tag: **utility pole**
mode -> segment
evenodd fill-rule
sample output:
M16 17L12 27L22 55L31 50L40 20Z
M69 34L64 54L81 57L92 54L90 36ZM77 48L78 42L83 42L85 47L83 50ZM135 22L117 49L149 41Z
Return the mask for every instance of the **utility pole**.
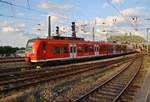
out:
M95 30L96 24L96 20L95 18L94 24L92 28L93 40L94 42L95 40Z
M51 16L49 16L48 19L48 37L52 36L51 35Z
M95 28L93 26L92 31L93 37L93 41L95 41Z

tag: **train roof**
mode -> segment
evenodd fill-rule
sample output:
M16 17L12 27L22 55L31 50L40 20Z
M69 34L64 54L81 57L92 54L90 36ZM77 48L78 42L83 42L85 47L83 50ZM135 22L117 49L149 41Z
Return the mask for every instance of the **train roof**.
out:
M44 41L48 41L59 42L57 41L65 43L72 42L81 43L85 43L89 44L92 43L90 44L96 43L94 44L99 43L101 45L115 45L113 44L118 45L120 44L108 42L102 41L87 41L82 38L78 38L74 39L71 37L64 37L60 36L62 37L54 36L50 36L52 37L42 38L38 38L30 39L30 41L39 40Z

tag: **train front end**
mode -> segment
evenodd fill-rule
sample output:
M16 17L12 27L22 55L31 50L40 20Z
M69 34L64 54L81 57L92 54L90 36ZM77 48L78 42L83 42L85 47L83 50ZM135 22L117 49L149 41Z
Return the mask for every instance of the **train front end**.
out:
M28 62L32 62L30 61L34 58L35 54L35 50L34 47L35 43L35 39L32 39L28 40L26 47L25 54L25 61Z

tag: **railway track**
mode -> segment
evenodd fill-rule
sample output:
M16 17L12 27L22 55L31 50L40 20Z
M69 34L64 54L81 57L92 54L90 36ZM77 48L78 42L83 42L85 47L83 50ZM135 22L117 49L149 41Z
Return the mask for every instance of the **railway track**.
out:
M7 58L2 59L3 60L5 60L4 63L0 63L0 74L2 73L17 72L18 70L18 72L23 70L27 70L36 69L36 66L38 65L32 65L28 63L26 63L22 61L23 62L18 61L14 63L13 62L11 63L10 64L8 60L8 63L5 59ZM49 65L45 64L40 65L41 67L45 67L50 66L51 67L56 66L60 66L69 64L73 64L71 63L64 63L60 64L62 63L57 64L59 63L55 64L57 63L51 65L47 64ZM10 58L12 60L15 58ZM85 62L89 62L91 61L87 61ZM0 58L0 62L1 62L1 60ZM74 62L77 63L79 62ZM84 64L84 61L83 62Z
M131 62L131 64L126 67L122 70L120 71L109 79L105 81L100 85L96 87L92 90L83 95L73 101L76 102L114 102L118 101L118 100L124 92L132 82L138 73L142 65L142 60L143 58L141 57L135 60L136 61Z
M4 66L0 65L0 74L3 73L8 73L8 76L12 74L11 72L15 73L19 72L17 73L20 73L20 71L25 70L30 70L34 68L35 69L36 69L36 65L32 65L25 63L20 64L18 67L18 65L16 66L15 64L11 65L13 64L9 65L9 68L7 64L5 65L6 64L2 65ZM58 65L51 65L50 67L56 66L60 67L58 66L63 66L60 64L56 64ZM130 56L130 57L123 58L123 59L127 59L132 57L134 56ZM44 66L44 68L50 65L45 66L47 65L43 66L42 65L42 69ZM64 64L63 65L68 65L66 64L68 63ZM87 61L90 62L92 61ZM114 60L115 60L115 59L114 58ZM83 61L83 63L84 63L84 62ZM71 64L71 63L70 62L70 64Z
M23 72L19 72L1 73L0 76L0 88L1 88L0 92L3 93L7 93L14 90L18 90L18 89L27 87L48 81L59 79L69 76L75 75L92 70L106 66L111 65L115 63L120 63L122 61L117 60L113 60L115 61L108 61L104 63L104 62L99 63L99 62L91 64L92 63L81 65L74 65L62 66L55 68L45 68L37 70L34 69L22 71ZM126 58L122 60L123 61L125 61L121 63L123 63L127 60Z
M16 58L0 58L0 64L3 63L18 62L24 61L24 57L18 57Z

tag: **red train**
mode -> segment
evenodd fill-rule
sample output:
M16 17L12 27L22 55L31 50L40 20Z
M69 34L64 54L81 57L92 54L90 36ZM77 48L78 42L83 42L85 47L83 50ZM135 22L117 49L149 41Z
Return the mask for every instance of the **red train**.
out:
M54 36L52 37L46 38L42 38L32 39L27 42L25 56L25 61L28 62L44 62L48 61L65 60L76 59L89 58L99 56L110 55L123 54L135 51L132 48L125 44L121 44L105 42L100 42L86 41L82 38L75 38L75 39L71 37L62 37Z

